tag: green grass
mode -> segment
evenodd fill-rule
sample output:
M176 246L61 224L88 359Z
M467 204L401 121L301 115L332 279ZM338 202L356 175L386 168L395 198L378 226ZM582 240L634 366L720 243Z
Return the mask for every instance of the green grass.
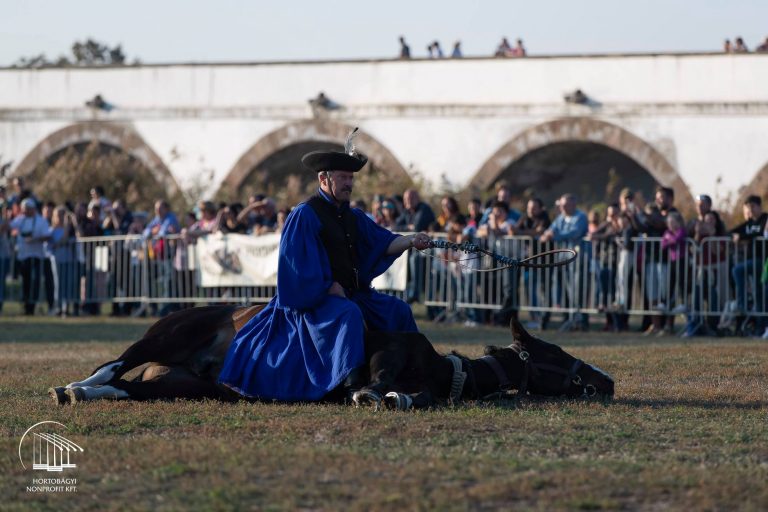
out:
M147 320L69 319L2 317L0 321L0 458L2 509L169 510L189 509L454 510L479 509L590 510L642 509L715 510L768 510L768 344L759 340L728 339L684 341L670 338L647 339L632 335L546 333L546 338L615 375L617 397L609 403L548 400L468 404L452 408L403 413L314 404L299 405L202 402L92 402L73 407L55 407L45 393L48 387L80 379L100 364L115 357L147 328ZM31 425L42 420L56 420L68 425L70 437L85 448L73 473L78 480L78 494L26 494L31 472L22 470L16 454L20 435ZM426 335L442 350L456 349L477 357L486 343L508 344L508 333L503 329L424 326Z

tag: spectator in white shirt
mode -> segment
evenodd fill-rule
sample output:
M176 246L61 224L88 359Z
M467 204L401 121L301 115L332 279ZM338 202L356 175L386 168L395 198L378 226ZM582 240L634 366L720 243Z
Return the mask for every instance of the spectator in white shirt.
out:
M17 260L20 266L20 272L22 279L22 296L26 315L34 314L35 305L38 300L43 269L43 260L45 256L44 242L48 239L49 231L49 223L38 213L36 202L28 197L21 202L22 213L13 220L10 225L12 232L17 238Z

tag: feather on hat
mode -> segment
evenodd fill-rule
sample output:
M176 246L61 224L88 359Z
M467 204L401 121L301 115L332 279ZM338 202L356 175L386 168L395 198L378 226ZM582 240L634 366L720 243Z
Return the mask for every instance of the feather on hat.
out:
M353 131L349 134L345 143L345 152L333 151L315 151L305 154L302 158L302 163L308 170L316 172L329 171L339 171L356 172L363 168L367 162L367 158L357 153L353 142L359 128L355 127Z

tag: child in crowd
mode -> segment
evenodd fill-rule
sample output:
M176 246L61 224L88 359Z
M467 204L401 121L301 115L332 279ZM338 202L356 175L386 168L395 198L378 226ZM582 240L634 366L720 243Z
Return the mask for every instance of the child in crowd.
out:
M671 289L667 291L671 302L676 302L681 297L685 297L685 292L684 288L685 282L687 264L686 251L686 232L684 226L684 221L679 212L673 211L668 214L666 219L667 227L662 236L661 245L662 250L666 251L668 263L668 282ZM670 302L670 313L675 314L684 313L686 309L684 304L679 304L674 307ZM659 308L663 308L663 303L659 303Z
M54 313L66 316L74 311L73 307L79 299L79 283L80 279L77 254L76 233L73 223L75 222L74 214L68 212L65 207L60 206L53 211L52 224L49 232L48 245L55 262L57 281Z

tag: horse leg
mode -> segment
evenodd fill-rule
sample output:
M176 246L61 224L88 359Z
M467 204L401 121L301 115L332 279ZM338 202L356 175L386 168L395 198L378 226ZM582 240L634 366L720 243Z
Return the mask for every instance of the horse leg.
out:
M407 390L419 389L418 383L434 376L436 361L442 360L424 335L417 333L389 333L380 331L366 333L366 351L369 363L371 383L352 395L356 405L371 404L377 409L382 405L382 401L387 392L394 389ZM432 404L431 394L422 395L418 392L415 396L417 406L427 407Z
M72 382L66 385L65 388L93 386L104 384L114 379L118 379L125 373L139 364L129 367L126 363L130 364L130 360L126 361L122 356L116 360L110 361L96 368L89 377L81 381Z
M429 389L412 394L401 393L394 391L388 392L383 399L384 406L389 409L400 410L421 409L431 407L437 403Z
M99 399L167 400L180 398L189 399L211 399L228 398L214 382L200 377L184 367L167 366L154 364L147 367L140 377L132 381L120 380L114 381L104 385L96 386L73 387L64 391L70 401L74 403Z
M133 344L120 356L116 360L105 363L94 370L90 376L82 381L70 383L65 388L101 385L121 378L124 374L141 365L150 362L157 362L173 366L182 364L189 360L195 352L204 347L230 340L234 334L233 329L225 328L202 330L203 336L171 336L172 331L164 332L162 336L152 335L148 332L144 337Z
M71 395L66 393L67 389L99 386L119 380L124 374L137 367L149 362L157 362L172 366L183 366L203 351L219 352L222 360L227 347L235 332L232 323L232 315L239 309L231 306L215 306L211 307L190 309L172 314L158 321L150 327L143 337L130 346L121 356L96 368L89 377L81 381L73 382L63 387L55 387L48 390L49 394L57 404L65 404Z
M63 387L53 387L48 390L49 394L56 403L61 404L67 403L71 398L72 395L66 391L75 388L85 389L86 388L91 389L96 386L100 386L119 379L127 372L143 364L152 360L148 358L146 353L142 349L146 342L146 338L142 338L126 350L118 359L105 363L94 370L89 377L81 381L72 382Z
M72 388L80 388L98 386L104 384L120 377L126 372L142 363L129 367L126 365L126 361L119 359L108 362L96 368L89 377L81 381L72 382L63 387L60 386L49 388L48 393L51 398L59 405L67 403L71 398L66 391Z
M357 407L372 404L376 410L381 406L385 394L394 384L398 376L405 366L408 359L408 353L404 346L399 346L394 348L388 347L376 352L371 356L369 364L370 378L369 384L354 392L351 398Z

